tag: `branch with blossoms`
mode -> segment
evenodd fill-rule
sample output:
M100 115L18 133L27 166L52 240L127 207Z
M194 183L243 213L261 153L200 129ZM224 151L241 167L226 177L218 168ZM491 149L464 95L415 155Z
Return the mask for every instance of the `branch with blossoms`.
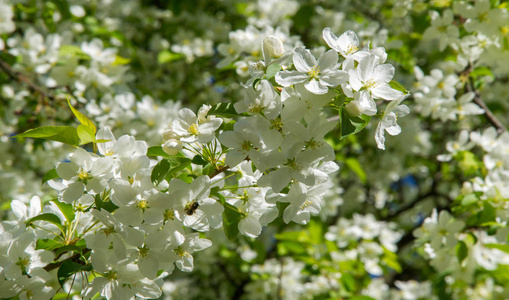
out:
M312 216L320 213L324 195L333 184L330 177L338 169L333 148L325 140L325 136L339 123L341 138L360 132L374 116L381 118L374 136L378 147L384 149L386 131L394 136L402 132L396 118L408 114L409 108L400 104L406 97L406 91L393 81L395 67L386 63L387 55L383 48L361 48L355 32L348 31L338 37L328 28L324 28L322 37L332 49L316 58L310 50L300 46L288 51L276 36L267 36L262 43L263 59L252 66L251 77L243 86L244 98L233 104L203 105L196 114L188 108L182 108L163 134L164 142L161 146L148 148L146 143L128 135L117 137L107 128L97 129L93 122L69 104L70 109L81 124L76 129L72 126L44 126L19 134L17 138L39 138L67 143L77 148L69 157L69 161L61 162L45 176L45 181L58 192L58 198L45 205L36 200L21 210L36 212L22 215L13 227L17 229L12 241L12 249L30 249L34 255L26 257L26 251L6 253L14 261L24 261L9 267L21 271L13 280L43 271L46 277L52 277L50 271L57 269L58 282L61 287L71 278L90 272L95 276L82 292L82 296L89 297L99 294L108 298L119 292L143 298L157 298L162 294L156 282L170 275L175 267L187 273L194 269L193 253L210 247L214 242L203 235L214 229L223 229L227 238L234 240L240 235L256 239L261 233L263 228L280 216L284 223L307 224ZM331 121L323 109L331 104L338 113L339 121ZM380 113L375 103L377 99L389 102ZM80 147L91 143L97 151L93 154Z

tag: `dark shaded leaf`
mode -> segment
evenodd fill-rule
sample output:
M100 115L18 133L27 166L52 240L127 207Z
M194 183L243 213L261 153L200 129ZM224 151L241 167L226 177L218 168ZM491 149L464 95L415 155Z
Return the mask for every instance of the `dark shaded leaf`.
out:
M248 116L247 112L242 114L237 113L234 107L233 103L219 103L215 105L208 111L208 115L213 115L231 118L233 118L241 116Z
M89 271L92 269L91 265L83 265L75 262L71 260L64 260L59 268L57 272L57 275L58 281L62 287L63 288L64 283L73 275L79 272L84 271Z
M154 168L151 175L151 179L154 184L157 185L163 180L168 177L185 168L191 164L191 160L185 157L181 156L173 156L166 158L162 159Z
M238 226L239 223L242 218L242 214L240 213L236 207L228 203L224 203L224 207L225 207L223 214L223 225L224 231L226 235L229 240L233 240L237 237L239 233Z
M350 135L355 134L362 130L368 123L372 117L366 115L362 115L358 117L350 116L344 107L342 107L339 114L340 118L340 140Z

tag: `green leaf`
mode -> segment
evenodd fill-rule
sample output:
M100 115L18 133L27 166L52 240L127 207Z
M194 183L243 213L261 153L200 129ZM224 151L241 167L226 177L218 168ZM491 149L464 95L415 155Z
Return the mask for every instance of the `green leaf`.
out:
M100 194L97 194L95 197L95 203L96 207L100 210L103 209L111 213L118 209L118 206L116 205L111 201L105 201L101 198Z
M403 92L404 94L408 94L409 92L409 91L405 89L402 85L397 82L393 80L392 79L389 83L389 84L391 87L392 88L399 91Z
M466 176L475 175L477 171L481 169L483 166L483 164L475 154L469 151L460 151L453 157L459 162L459 166Z
M149 147L146 155L148 156L157 157L155 156L167 157L171 157L171 155L170 155L165 152L164 151L161 146L151 146L153 147Z
M42 183L40 184L43 184L48 181L59 177L57 173L55 168L54 168L50 170L43 176Z
M367 125L371 118L371 116L363 115L359 117L350 116L344 106L340 110L340 140L350 135L358 133L360 131Z
M163 64L177 60L185 58L185 55L180 53L175 53L171 52L168 50L164 50L158 53L158 62L159 64Z
M130 63L130 59L119 56L116 56L115 61L114 60L113 65L125 65Z
M348 299L350 300L375 300L374 298L364 295L360 295L356 296L352 296L352 297Z
M393 259L388 257L384 257L382 261L386 264L386 266L394 270L398 273L400 273L402 272L402 268L397 259Z
M484 209L480 212L478 221L478 225L482 225L481 226L486 223L496 222L496 214L497 214L496 210L493 206L486 202L484 206Z
M36 138L48 140L56 141L75 146L79 146L79 139L78 134L76 128L69 126L44 126L28 130L25 132L12 137L15 138Z
M74 210L72 204L70 204L58 201L59 200L52 200L57 206L64 216L69 224L75 219L75 215Z
M402 268L399 262L398 261L398 256L394 253L383 247L384 253L382 260L385 264L388 267L394 270L398 273L400 273L402 272Z
M282 256L291 255L305 255L307 251L307 249L302 243L294 241L282 241L277 244L277 251L278 255Z
M154 184L157 185L163 180L168 177L185 168L190 164L191 164L191 160L185 157L181 156L172 156L167 158L162 159L154 168L151 175L151 179Z
M223 122L220 127L219 130L226 131L232 131L234 130L234 126L236 122L235 120L231 120L228 122Z
M480 200L476 194L474 193L466 195L465 195L462 200L461 203L462 206L468 206L479 202Z
M301 241L303 240L303 236L305 235L303 231L286 231L284 232L278 233L273 236L278 240L283 241Z
M55 254L57 256L63 253L70 252L72 252L81 253L85 246L75 245L66 245L56 249Z
M91 59L89 55L82 51L80 47L79 46L71 45L63 45L59 50L59 56L73 56L79 59L87 60Z
M272 64L268 66L266 70L266 74L265 76L267 80L269 80L275 76L275 74L281 70L281 65L277 64Z
M74 274L83 271L89 271L92 269L91 265L83 265L75 262L71 260L64 260L59 268L57 272L57 275L58 281L62 287L63 288L64 283Z
M263 263L265 260L267 255L267 251L263 242L259 241L258 239L252 241L251 248L252 249L257 253L254 263L263 264Z
M44 213L39 215L38 215L26 221L26 226L28 227L33 223L37 221L45 221L53 224L60 228L62 231L64 228L59 217L54 214L48 213Z
M190 174L186 173L183 173L179 175L178 178L189 184L193 181L196 177Z
M311 21L316 13L316 10L313 3L311 2L306 3L308 4L302 4L299 9L293 16L291 19L293 24L294 24L295 29L299 32L307 30L312 26Z
M69 4L67 1L63 0L51 0L56 6L62 15L65 19L69 19L71 16L70 11Z
M261 78L257 77L256 79L255 77L252 83L253 90L254 89L256 89L261 80Z
M456 246L456 253L458 260L459 263L461 264L463 261L468 255L468 248L464 241L459 241L457 245Z
M68 104L73 113L80 123L84 125L89 128L94 136L97 130L95 125L94 124L90 119L80 112L74 108L71 104L69 99L67 99Z
M82 124L77 126L77 133L80 140L80 145L84 145L95 141L95 134L92 129Z
M41 18L46 26L51 33L56 32L56 27L55 22L53 16L55 14L56 6L54 3L50 2L46 2L43 7L42 10L42 14Z
M312 243L314 244L318 244L322 243L324 235L322 227L320 222L317 222L313 220L311 220L308 225L309 236Z
M38 239L36 243L36 247L35 250L39 250L42 249L50 251L61 247L65 245L60 241L58 241L51 239Z
M349 169L355 173L359 178L364 185L366 182L367 177L365 172L364 171L357 158L353 157L350 157L345 160L345 163Z
M223 217L223 225L224 231L226 235L229 240L233 240L237 237L239 233L238 226L239 223L242 218L242 214L238 210L236 207L228 203L224 203L224 210L222 215Z
M490 69L486 67L482 66L474 69L469 75L475 80L479 79L479 77L489 76L490 77L494 78L494 76Z
M489 244L484 244L485 247L493 249L497 249L507 253L509 253L509 245L505 244L501 244L487 243Z
M348 292L354 292L356 288L356 281L352 274L348 273L342 273L341 275L340 281L344 287Z
M248 114L247 113L243 113L241 114L237 113L234 107L233 103L219 103L215 105L208 111L208 115L213 115L226 117L231 118L233 118L241 116L248 116Z
M197 165L201 165L204 166L208 164L209 163L205 161L201 156L202 155L195 155L192 160L192 163Z
M164 159L157 163L156 165L153 169L151 175L151 181L156 185L158 185L165 178L168 173L170 169L171 165L169 161L165 159Z

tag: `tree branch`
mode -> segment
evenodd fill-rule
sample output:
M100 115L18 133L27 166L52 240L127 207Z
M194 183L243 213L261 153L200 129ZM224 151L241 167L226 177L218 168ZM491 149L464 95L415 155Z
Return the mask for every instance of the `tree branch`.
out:
M12 78L19 82L26 84L31 90L38 93L44 97L50 99L51 101L55 101L59 99L55 96L47 92L37 85L32 82L29 78L19 72L15 71L9 64L0 58L0 68Z
M485 113L484 114L490 123L496 128L499 135L506 131L507 131L507 129L494 115L481 98L479 92L476 90L474 91L475 95L473 101L483 109L484 109Z
M229 169L229 166L225 165L217 169L211 174L210 173L209 178L211 178L211 179L221 173Z
M465 84L467 91L472 92L475 94L473 101L484 110L484 114L490 123L492 125L496 128L499 135L508 130L507 129L500 121L499 121L488 107L485 102L481 99L479 91L474 88L473 81L472 83L470 79L466 85Z

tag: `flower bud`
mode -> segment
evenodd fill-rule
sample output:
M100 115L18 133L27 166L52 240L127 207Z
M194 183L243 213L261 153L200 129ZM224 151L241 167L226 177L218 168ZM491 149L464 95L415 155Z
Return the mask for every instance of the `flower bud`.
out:
M213 106L209 105L205 105L205 104L199 109L198 114L198 121L199 123L203 123L207 122L208 117L207 116L208 112L211 108ZM215 117L213 116L208 116L213 118Z
M180 140L174 139L170 139L166 141L162 146L163 151L169 155L176 155L181 149L182 151L182 143Z
M352 101L345 105L345 109L346 109L349 115L357 117L363 114L363 110L364 110L361 106L359 101Z
M168 127L167 127L163 133L163 139L166 141L172 139L178 138L180 136L174 132L172 124L170 123Z
M272 58L277 58L281 57L284 53L284 46L282 40L277 37L273 35L270 35L263 40L263 50L265 57L266 55L265 59Z

